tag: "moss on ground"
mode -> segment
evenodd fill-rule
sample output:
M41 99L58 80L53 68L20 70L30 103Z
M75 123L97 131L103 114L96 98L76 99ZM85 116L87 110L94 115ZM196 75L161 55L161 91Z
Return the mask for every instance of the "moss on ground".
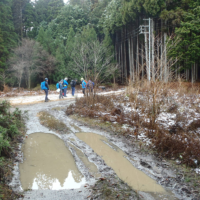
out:
M63 108L61 107L55 107L51 109L55 111L59 111Z
M106 200L117 200L115 199L124 200L130 200L130 199L134 200L138 200L140 199L140 195L129 186L117 177L108 177L106 178L100 178L95 184L95 185L90 188L92 190L91 195L87 198L101 200L103 199Z
M122 129L121 125L117 124L114 124L110 122L106 121L105 122L103 121L97 120L99 119L95 119L88 117L80 117L79 115L75 114L74 115L70 115L67 117L69 117L80 122L84 123L84 124L89 126L93 128L98 128L102 129L106 131L111 131L112 133L119 134L123 134L127 131L124 129Z
M42 111L38 113L38 115L40 122L43 126L45 126L51 130L54 130L59 133L66 133L70 130L69 129L62 121L60 121L57 119L52 115L48 112L46 111Z

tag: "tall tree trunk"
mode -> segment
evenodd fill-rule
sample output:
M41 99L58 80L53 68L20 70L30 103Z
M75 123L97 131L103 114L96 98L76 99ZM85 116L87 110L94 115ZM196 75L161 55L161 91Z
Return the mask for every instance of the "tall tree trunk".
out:
M138 39L139 41L138 33L136 38L137 40L137 46L136 55L137 53L136 58L136 68L137 78L139 81L139 43Z
M126 50L126 39L124 42L124 66L125 80L127 84L127 67L126 56L127 58L126 53L127 53ZM125 39L126 37L126 25L125 27Z
M115 52L114 57L117 62L117 41L118 43L117 38L117 32L116 34L115 47Z
M193 84L196 80L195 79L195 70L196 72L195 67L195 63L193 64L191 64L191 81Z
M135 69L134 64L134 45L133 47L134 43L134 38L132 38L131 42L132 40L131 50L132 48L132 69L133 79L131 80L135 81L135 71L134 67Z
M30 91L31 85L31 76L30 69L28 69L28 87Z
M131 41L130 43L131 37L129 37L128 39L128 43L129 57L129 65L130 77L131 81L133 77L132 73L132 69L131 58L131 43L130 45Z
M142 40L142 44L141 49L142 49L141 53L141 57L142 71L142 81L144 77L144 61L143 63L144 59L144 43Z
M166 46L167 34L165 31L164 36L164 78L165 76L164 81L167 82L168 82L168 74L167 65L167 61Z
M23 37L23 30L22 17L22 2L19 3L21 3L20 6L20 24L21 28L20 26L21 30L20 32L21 36L21 40Z
M115 81L116 83L115 78L115 73L113 76L114 88L115 86Z
M198 80L198 63L196 63L196 71L195 69L196 78L194 79Z
M161 50L160 63L160 79L163 80L163 75L164 77L163 70L163 62L164 64L163 59L163 38L162 25L162 19L161 21L161 45L160 46Z
M121 73L121 77L122 78L122 73L121 64L121 44L119 44L119 49L118 47L119 54L118 52L119 62L119 68ZM121 79L121 81L123 80Z
M154 66L155 68L154 63L154 22L152 18L151 28L152 32L151 30L152 38L152 78L154 82L155 80L155 71Z
M149 72L149 68L148 55L148 51L147 38L147 33L145 33L145 54L146 66L146 70L148 81L150 77L148 76L150 76ZM146 30L146 32L147 32L147 31Z
M121 42L121 49L120 47L121 53L121 63L122 77L122 84L124 81L124 73L123 69L124 71L123 64L123 49L122 40Z

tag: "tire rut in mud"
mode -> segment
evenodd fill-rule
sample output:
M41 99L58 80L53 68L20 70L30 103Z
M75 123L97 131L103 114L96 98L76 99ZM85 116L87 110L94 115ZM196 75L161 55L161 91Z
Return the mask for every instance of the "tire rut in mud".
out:
M70 130L70 134L59 134L61 138L65 141L65 143L72 153L76 163L79 167L80 171L87 177L89 182L91 183L93 182L89 180L94 180L93 176L88 170L84 163L79 158L74 148L69 146L69 139L73 139L77 142L71 143L81 150L91 163L92 162L97 166L102 178L106 178L104 181L100 180L96 182L96 184L89 188L91 191L88 199L96 198L99 199L109 199L109 189L107 192L103 186L107 185L108 189L113 188L108 184L113 182L117 182L117 188L113 187L114 190L119 190L124 188L123 183L121 186L121 180L117 178L117 177L113 170L105 164L104 160L96 154L94 153L92 149L88 147L85 143L77 139L77 137L71 132L80 132L79 128L92 131L89 127L85 127L82 123L74 121L70 119L65 115L64 110L64 106L59 110L52 110L53 106L49 106L48 108L43 108L39 111L47 111L57 119L63 122ZM159 162L153 161L141 154L136 152L137 150L132 147L133 144L126 141L122 138L118 138L113 135L110 138L109 134L106 134L109 140L121 148L125 152L133 159L140 157L139 161L136 159L137 162L131 162L137 167L149 174L149 168L145 169L146 167L141 165L140 161L145 162L152 167L153 172L156 172L156 166L158 171L156 180L164 185L168 185L170 189L175 185L175 189L176 191L181 190L178 194L182 193L181 189L184 185L180 189L180 185L178 182L176 186L173 177L170 177L170 174L167 169L164 169L164 174L161 174L162 168L159 164ZM132 190L133 191L132 195L133 199L137 199L139 195ZM191 195L186 196L188 194L183 190L183 194L186 194L185 199L191 199ZM96 197L98 189L103 190L98 193L103 193L97 196ZM74 127L79 127L76 131ZM105 196L100 196L104 194L105 191ZM112 195L115 195L114 191ZM105 180L109 183L104 182ZM147 200L148 198L143 197ZM73 127L72 125L76 125ZM94 132L98 132L97 130ZM143 196L139 196L141 198Z

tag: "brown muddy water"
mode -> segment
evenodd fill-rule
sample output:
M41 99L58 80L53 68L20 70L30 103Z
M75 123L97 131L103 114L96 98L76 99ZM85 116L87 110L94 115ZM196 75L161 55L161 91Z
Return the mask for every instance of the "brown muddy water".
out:
M77 155L81 160L87 168L92 175L96 178L102 177L101 176L101 174L100 174L96 165L88 160L87 156L85 156L85 154L79 149L73 145L71 144L69 144L75 151Z
M80 173L76 165L73 157L71 153L65 145L63 141L56 136L52 134L38 133L34 133L29 135L24 144L22 148L24 156L24 162L19 165L20 173L20 178L23 189L49 189L54 190L67 189L78 188L82 185L86 183L84 176Z
M126 159L127 155L121 150L107 140L108 139L98 134L81 132L80 133L76 133L76 136L87 144L93 149L95 153L102 157L106 164L112 168L118 176L121 179L133 188L133 189L141 191L148 192L165 193L165 189L148 176L141 171L137 169Z

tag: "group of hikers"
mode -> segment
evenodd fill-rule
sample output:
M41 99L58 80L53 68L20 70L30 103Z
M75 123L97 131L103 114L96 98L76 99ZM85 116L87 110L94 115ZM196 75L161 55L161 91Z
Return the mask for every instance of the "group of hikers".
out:
M59 99L63 98L64 97L68 97L66 96L67 92L67 89L69 84L68 83L68 78L65 78L63 81L63 79L56 84L57 91L59 92ZM74 96L75 92L75 88L77 80L78 79L73 79L75 80L72 80L70 84L71 86L72 92L72 96Z
M63 79L59 81L56 85L57 90L59 93L59 99L66 97L67 97L67 89L69 84L68 82L68 78L66 77L63 81ZM89 92L93 92L94 84L95 83L90 80L88 82L82 78L81 79L81 85L83 94L85 95L86 91L87 88ZM45 91L45 102L47 102L51 99L48 99L48 90L49 92L48 78L44 78L46 79L42 82L41 83L41 89ZM75 87L77 83L77 79L73 79L70 83L72 91L72 96L74 96L75 92Z

